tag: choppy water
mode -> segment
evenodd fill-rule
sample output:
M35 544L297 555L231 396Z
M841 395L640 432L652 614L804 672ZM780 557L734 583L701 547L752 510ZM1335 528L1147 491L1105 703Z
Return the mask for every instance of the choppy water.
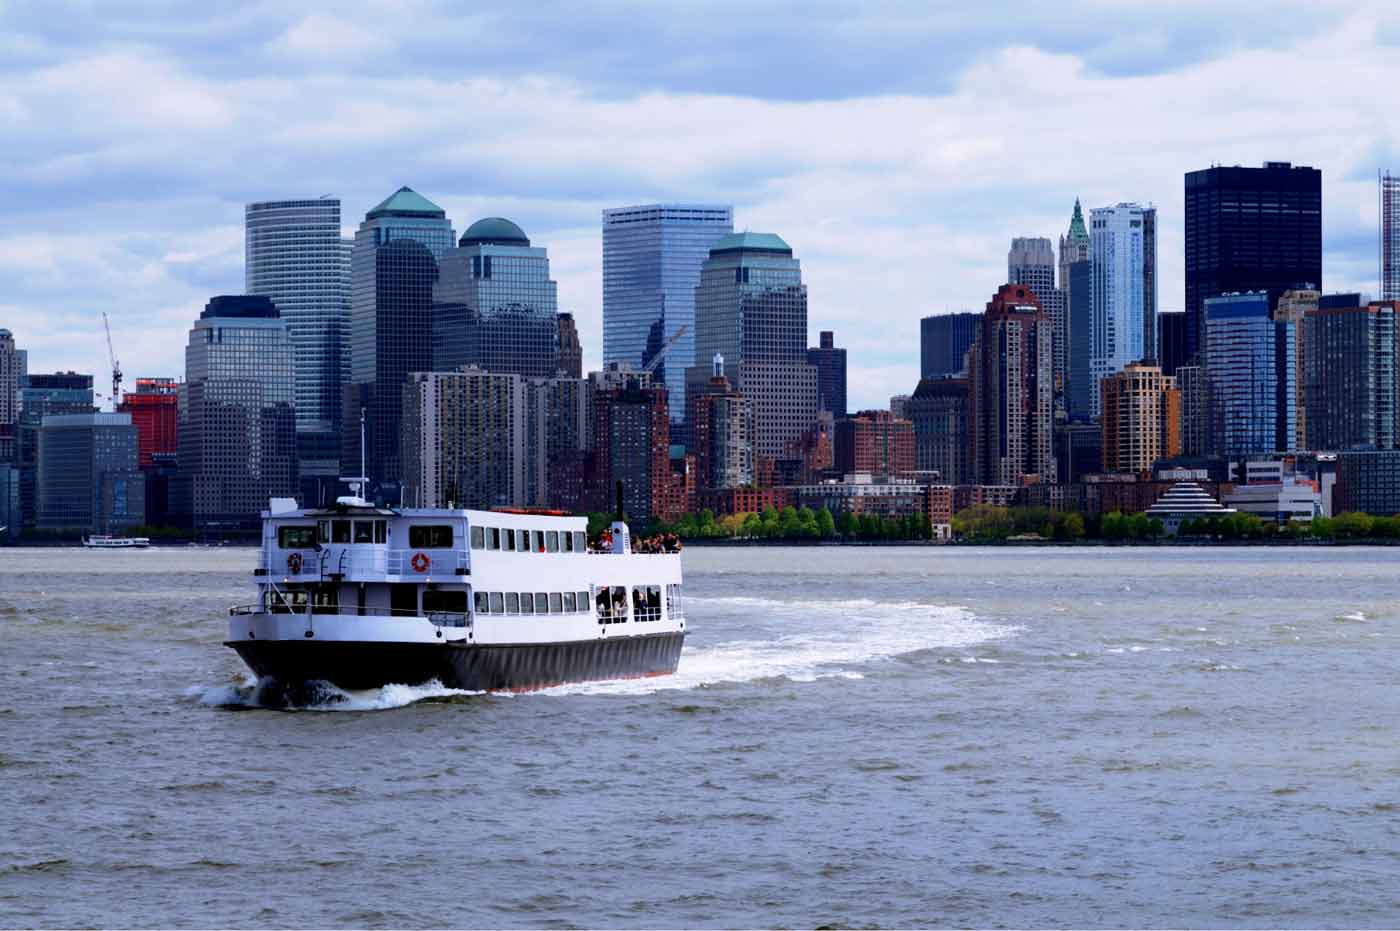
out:
M332 696L319 709L296 713L254 709L235 655L220 645L226 604L247 599L252 550L0 551L0 925L645 927L870 925L1339 927L1400 925L1400 549L1169 549L692 549L686 553L691 634L676 678L570 687L524 696L467 695L429 687Z

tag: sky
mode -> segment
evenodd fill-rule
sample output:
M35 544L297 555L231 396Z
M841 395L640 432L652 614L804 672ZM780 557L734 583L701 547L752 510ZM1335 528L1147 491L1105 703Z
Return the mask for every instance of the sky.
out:
M1377 292L1377 171L1400 168L1400 4L1367 2L1207 2L905 3L757 2L466 5L428 2L189 4L157 0L74 3L0 1L0 203L0 327L12 329L34 372L74 369L109 377L100 313L107 312L125 376L181 376L188 329L210 296L243 291L243 207L248 201L329 194L341 197L346 236L373 205L405 183L444 207L458 232L480 216L509 216L550 253L561 309L576 313L588 368L601 354L601 212L605 207L671 201L733 204L737 228L780 234L794 249L809 289L809 339L828 328L848 350L850 405L879 408L917 383L919 317L982 307L1005 278L1010 239L1063 234L1076 196L1088 208L1135 200L1159 208L1159 308L1182 308L1183 173L1212 165L1290 161L1323 171L1324 290Z

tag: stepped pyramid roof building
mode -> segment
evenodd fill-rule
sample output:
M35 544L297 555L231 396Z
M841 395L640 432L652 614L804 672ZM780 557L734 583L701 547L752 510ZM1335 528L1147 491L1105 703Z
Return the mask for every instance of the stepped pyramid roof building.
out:
M1224 507L1196 482L1184 481L1171 486L1146 512L1147 517L1160 519L1169 535L1175 535L1186 520L1228 516L1237 513L1235 509Z

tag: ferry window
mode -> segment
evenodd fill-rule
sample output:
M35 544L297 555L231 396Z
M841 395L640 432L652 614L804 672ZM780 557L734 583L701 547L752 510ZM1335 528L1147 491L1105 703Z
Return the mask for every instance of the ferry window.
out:
M322 543L331 543L330 528L330 520L322 520L318 522L318 540Z
M501 548L506 551L515 551L514 531L509 529L501 530L502 542Z
M374 543L381 544L387 542L387 522L383 520L374 521Z
M313 613L319 613L334 614L338 613L338 590L334 587L318 590L313 593Z
M499 592L490 593L489 601L492 613L504 613L504 607L503 594Z
M580 611L589 611L589 593L585 591L577 592L577 609Z
M627 590L625 586L612 586L611 591L614 618L617 623L625 622L627 617Z
M544 535L542 531L537 530L533 532L533 548L535 552L541 553L545 552L545 548Z
M470 531L471 550L481 550L484 546L484 537L483 528L477 526L473 526Z
M681 595L681 586L678 584L668 584L666 588L667 612L670 617L675 618L683 617L683 609Z
M409 527L409 547L415 549L428 549L432 548L441 549L451 548L453 544L453 527L446 525L422 525ZM472 545L474 549L480 548L479 528L472 528Z
M500 532L499 528L491 527L493 528L485 528L486 536L486 548L489 550L500 550Z
M520 593L520 610L522 614L530 614L534 613L534 598L533 593Z
M474 593L474 604L476 613L481 614L489 613L489 601L487 593L478 591Z
M582 553L586 551L586 536L584 532L580 531L573 532L574 546L574 551Z
M559 613L563 610L562 605L562 598L560 593L556 592L551 592L548 597L550 613Z
M560 538L561 550L564 552L571 552L573 549L573 541L572 534L566 531L559 534Z
M612 607L609 588L604 587L598 587L595 598L597 614L600 623L608 623L612 615Z
M530 552L530 532L527 530L517 530L517 549L521 552Z
M558 531L548 531L546 534L546 548L548 552L555 553L559 551Z
M373 522L357 520L353 524L354 534L354 543L359 544L368 544L373 542Z
M507 592L505 595L505 603L506 613L513 614L518 614L520 610L519 594L515 592Z
M562 609L564 613L573 613L576 611L575 592L564 592L562 595Z
M279 547L285 549L308 549L315 546L316 528L310 525L295 525L278 527L278 537Z
M268 590L267 595L267 604L269 613L278 614L304 613L307 605L307 594L306 590L288 591Z
M446 590L430 589L424 591L422 597L423 613L467 613L467 592L460 590Z
M409 583L390 584L390 608L392 616L416 616L418 612L418 585Z
M336 520L332 522L332 542L339 544L348 544L351 540L351 522L348 520Z
M536 612L541 614L548 613L549 609L548 597L546 593L535 593L535 602Z

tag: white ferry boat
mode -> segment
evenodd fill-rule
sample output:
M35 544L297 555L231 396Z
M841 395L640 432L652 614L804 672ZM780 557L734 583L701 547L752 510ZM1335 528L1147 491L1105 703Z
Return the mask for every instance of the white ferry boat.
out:
M150 546L150 539L145 537L118 537L107 535L93 535L83 538L82 543L85 548L109 549L145 548Z
M275 499L264 515L256 603L231 608L227 643L257 675L290 685L322 679L347 690L439 681L445 686L471 690L532 690L570 682L672 674L676 671L685 633L679 553L636 553L627 524L614 522L598 548L588 546L586 518L520 511L378 508L353 495L326 509L297 509L295 500Z

